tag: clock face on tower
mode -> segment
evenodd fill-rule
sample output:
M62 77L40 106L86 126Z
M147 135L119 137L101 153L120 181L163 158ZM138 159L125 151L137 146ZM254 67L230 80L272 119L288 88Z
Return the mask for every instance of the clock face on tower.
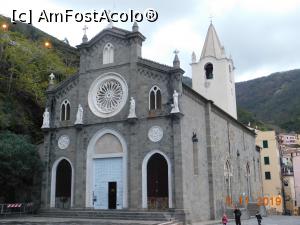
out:
M96 116L104 118L110 117L115 115L121 111L125 104L127 100L128 92L128 88L125 79L119 74L110 72L112 73L106 73L99 76L92 84L89 91L88 98L88 103L91 110Z

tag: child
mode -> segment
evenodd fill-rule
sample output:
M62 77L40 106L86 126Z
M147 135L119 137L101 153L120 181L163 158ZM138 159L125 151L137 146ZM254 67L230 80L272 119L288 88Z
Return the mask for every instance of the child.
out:
M226 214L224 212L222 219L222 221L223 225L226 225L228 222L228 218Z
M260 215L259 211L257 211L256 216L258 223L258 225L261 225L262 216Z

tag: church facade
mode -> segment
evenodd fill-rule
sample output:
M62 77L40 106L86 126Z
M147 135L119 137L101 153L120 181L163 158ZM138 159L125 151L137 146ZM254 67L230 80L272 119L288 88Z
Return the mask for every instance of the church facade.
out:
M180 63L176 53L172 67L142 58L142 44L145 38L139 31L136 23L130 31L110 26L88 41L85 35L82 44L78 46L80 53L80 67L79 72L59 84L55 84L55 79L52 75L47 93L47 100L43 126L44 140L42 154L46 167L43 177L42 188L42 208L82 208L105 209L164 210L170 209L181 210L186 213L186 220L192 222L219 218L229 205L228 199L238 203L241 195L255 201L261 190L260 181L259 154L255 147L255 134L237 121L234 117L181 81L184 72L180 67ZM215 78L221 74L214 74Z

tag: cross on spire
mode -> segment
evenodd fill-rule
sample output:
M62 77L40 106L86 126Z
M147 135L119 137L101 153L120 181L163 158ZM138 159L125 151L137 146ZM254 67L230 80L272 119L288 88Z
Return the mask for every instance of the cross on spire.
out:
M175 49L173 53L176 55L178 55L179 51L180 50Z
M112 11L110 10L108 10L108 21L109 23L107 27L109 28L113 28L113 22L111 16Z
M83 28L84 32L85 36L86 34L86 32L88 28L85 24L84 26Z
M211 13L209 17L210 21L211 25L212 24L213 18L213 14Z

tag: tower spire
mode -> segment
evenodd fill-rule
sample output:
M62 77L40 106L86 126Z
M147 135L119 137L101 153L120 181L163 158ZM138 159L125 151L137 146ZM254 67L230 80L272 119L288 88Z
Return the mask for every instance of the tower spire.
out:
M225 51L223 46L222 46L212 22L211 23L207 32L204 45L202 50L201 57L202 58L210 56L220 59L225 57Z
M236 100L234 77L234 67L232 59L226 57L224 48L221 44L211 19L206 36L205 41L200 58L197 62L196 58L196 54L192 54L192 63L190 64L192 68L192 88L204 97L208 99L213 101L215 105L216 105L229 114L233 117L237 119Z

